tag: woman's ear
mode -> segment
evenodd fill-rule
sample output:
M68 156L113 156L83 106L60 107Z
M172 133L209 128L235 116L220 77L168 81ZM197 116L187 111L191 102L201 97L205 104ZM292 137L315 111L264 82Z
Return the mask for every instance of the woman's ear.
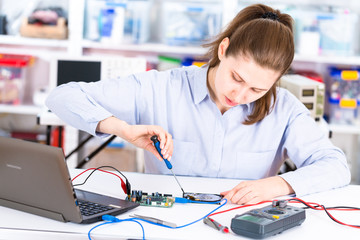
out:
M222 60L225 55L226 51L227 47L228 49L229 43L229 38L227 37L223 39L219 45L218 52L218 57L220 61Z

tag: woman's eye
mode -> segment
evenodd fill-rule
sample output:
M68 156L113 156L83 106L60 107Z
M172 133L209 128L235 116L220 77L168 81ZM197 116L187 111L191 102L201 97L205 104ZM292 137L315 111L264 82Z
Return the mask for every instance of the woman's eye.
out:
M238 82L242 82L242 80L238 78L233 74L232 75L233 79Z
M252 89L252 91L256 93L260 93L262 91L257 89Z

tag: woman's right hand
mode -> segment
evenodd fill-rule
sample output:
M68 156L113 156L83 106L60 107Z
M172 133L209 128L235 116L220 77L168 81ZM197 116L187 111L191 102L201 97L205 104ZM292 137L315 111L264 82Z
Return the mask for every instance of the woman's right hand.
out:
M165 159L171 160L171 158L173 151L173 144L172 135L170 134L161 127L156 125L128 125L124 139L136 146L144 149L149 151L155 155L159 160L163 160L159 154L154 146L152 140L151 142L151 137L155 135L157 136L160 143L161 154L163 155Z
M125 122L114 117L110 117L101 121L100 121L97 127L97 131L103 133L114 134L134 145L149 151L155 155L159 160L163 160L153 144L151 137L155 135L157 136L160 143L161 152L165 159L171 160L171 158L173 151L173 142L171 134L166 131L161 127L156 125L130 125Z

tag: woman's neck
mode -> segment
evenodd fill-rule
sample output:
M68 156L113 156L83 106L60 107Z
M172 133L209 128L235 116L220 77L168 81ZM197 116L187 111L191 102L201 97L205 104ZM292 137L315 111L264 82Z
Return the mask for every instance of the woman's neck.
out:
M222 114L223 114L230 108L227 108L221 105L220 102L219 102L215 92L215 77L218 66L214 66L216 67L209 68L207 74L207 87L211 98L214 102L221 113Z

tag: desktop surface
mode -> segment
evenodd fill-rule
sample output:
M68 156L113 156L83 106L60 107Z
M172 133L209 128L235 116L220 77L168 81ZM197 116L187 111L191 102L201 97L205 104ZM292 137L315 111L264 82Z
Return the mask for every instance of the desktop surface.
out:
M101 222L83 225L72 223L64 223L0 206L0 239L19 239L23 238L32 239L88 239L87 234L90 229ZM357 239L359 235L359 230L337 224L328 217L324 211L306 210L306 219L301 225L266 239L333 239L337 238L348 239ZM131 215L136 214L154 217L175 223L179 226L192 222L204 216L220 205L191 203L183 204L176 203L170 208L165 208L142 206L117 216L120 219L127 218ZM200 221L190 226L179 229L169 229L142 222L145 232L145 239L249 239L232 233L223 233L212 228ZM150 193L157 192L164 194L171 194L175 197L182 197L182 192L172 175L158 175L124 172L125 176L129 179L132 189ZM305 201L315 202L329 207L336 206L345 206L360 207L360 185L351 185L346 187L301 197ZM233 188L240 180L205 178L185 177L177 176L186 192L218 193ZM138 224L131 222L123 222L104 225L91 232L92 239L106 239L123 238L142 239L142 229ZM80 188L120 198L126 197L122 191L119 179L110 174L98 172L93 174L91 178ZM255 208L259 208L268 205L268 203L252 207L248 207L213 216L215 220L230 228L231 220L236 214L240 214ZM331 211L333 215L344 222L356 225L360 223L360 212ZM228 203L217 211L229 209L238 205ZM73 177L82 171L72 168L70 172ZM76 179L74 183L80 183L85 179L86 174ZM300 204L291 204L297 207L304 207Z

